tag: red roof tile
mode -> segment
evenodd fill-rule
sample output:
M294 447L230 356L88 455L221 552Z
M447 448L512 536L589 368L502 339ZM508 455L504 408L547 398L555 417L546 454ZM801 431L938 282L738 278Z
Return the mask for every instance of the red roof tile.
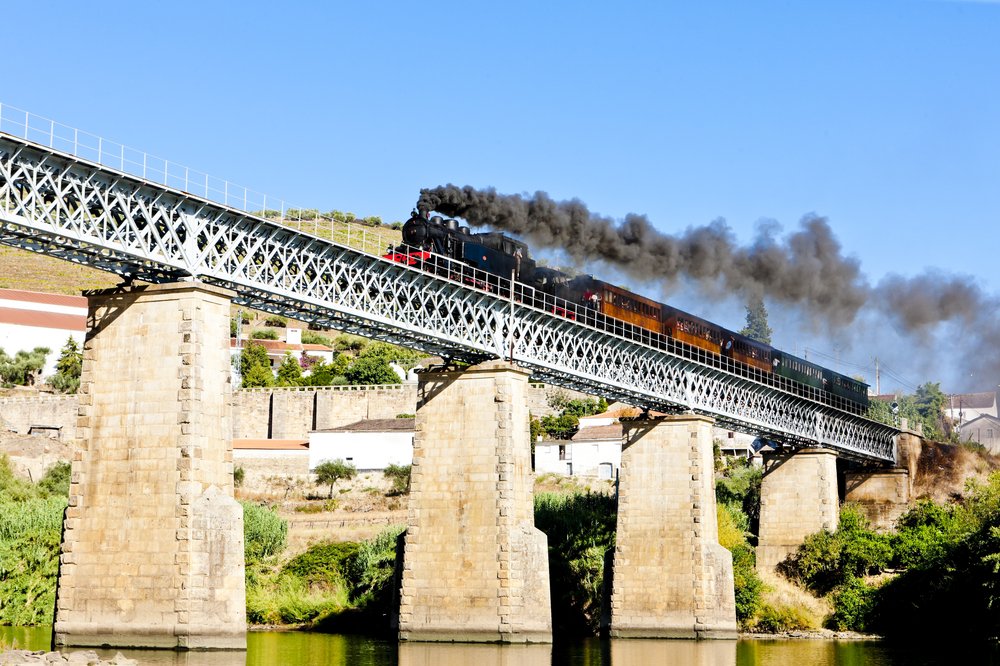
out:
M53 294L20 290L6 289L0 289L0 299L28 302L34 303L82 308L86 309L88 306L87 298L80 296L74 296L59 294Z
M56 329L71 331L85 331L87 319L85 315L75 315L0 307L0 323L32 327Z

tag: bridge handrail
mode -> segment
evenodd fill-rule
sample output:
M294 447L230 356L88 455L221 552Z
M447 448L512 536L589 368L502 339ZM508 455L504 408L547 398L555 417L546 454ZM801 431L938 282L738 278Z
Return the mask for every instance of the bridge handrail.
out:
M326 238L372 254L384 249L394 238L373 228L334 219L315 210L292 206L285 201L151 154L0 102L0 132L38 144L108 168L229 207L294 229Z

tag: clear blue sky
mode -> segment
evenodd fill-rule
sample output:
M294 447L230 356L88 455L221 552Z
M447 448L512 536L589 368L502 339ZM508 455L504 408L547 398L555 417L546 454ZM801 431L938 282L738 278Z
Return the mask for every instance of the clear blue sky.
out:
M1000 209L1000 2L910 0L747 2L435 2L329 3L96 2L9 3L4 9L5 72L0 87L1 101L301 205L404 220L422 188L454 182L511 193L546 191L555 199L580 198L595 212L615 218L641 212L668 234L724 217L742 241L750 242L759 219L775 219L789 232L809 212L827 217L846 254L856 256L871 284L893 271L910 277L928 267L975 276L988 293L1000 292L995 266ZM801 351L804 345L865 367L874 356L898 356L897 371L907 381L943 380L960 388L992 389L1000 377L960 386L948 363L914 362L888 342L863 343L797 331L795 312L776 313L776 344ZM741 305L686 304L737 329L743 323Z

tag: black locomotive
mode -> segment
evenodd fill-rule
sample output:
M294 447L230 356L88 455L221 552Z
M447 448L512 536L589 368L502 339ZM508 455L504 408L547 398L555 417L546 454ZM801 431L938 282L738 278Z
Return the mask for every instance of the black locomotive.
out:
M739 334L680 310L586 275L576 276L536 264L524 243L498 232L475 233L455 220L421 215L415 211L402 228L403 244L388 250L384 258L403 263L508 296L513 284L515 298L524 303L613 332L635 338L696 360L863 416L868 408L868 385ZM465 271L464 266L472 267L475 271Z

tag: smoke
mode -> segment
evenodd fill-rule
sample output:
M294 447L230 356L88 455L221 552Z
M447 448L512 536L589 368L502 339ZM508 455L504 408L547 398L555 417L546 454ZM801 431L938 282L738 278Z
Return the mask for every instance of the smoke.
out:
M959 377L980 376L979 385L1000 379L1000 324L996 314L1000 300L984 294L971 277L950 275L931 270L911 279L892 274L873 287L863 274L858 259L845 255L826 218L811 215L803 218L798 229L782 239L775 225L761 225L753 242L741 246L723 219L670 236L654 229L646 217L630 213L620 223L590 212L580 200L556 202L543 192L528 196L498 194L495 190L450 185L421 190L417 208L422 212L436 211L446 216L464 218L471 226L487 226L521 236L533 246L561 250L580 267L597 260L609 263L633 279L660 283L669 290L683 280L714 294L722 291L744 299L755 296L805 312L814 327L841 330L852 325L862 312L886 323L919 351L936 353L936 338L943 323L962 331L962 348L971 350L957 359L941 359L959 364Z

